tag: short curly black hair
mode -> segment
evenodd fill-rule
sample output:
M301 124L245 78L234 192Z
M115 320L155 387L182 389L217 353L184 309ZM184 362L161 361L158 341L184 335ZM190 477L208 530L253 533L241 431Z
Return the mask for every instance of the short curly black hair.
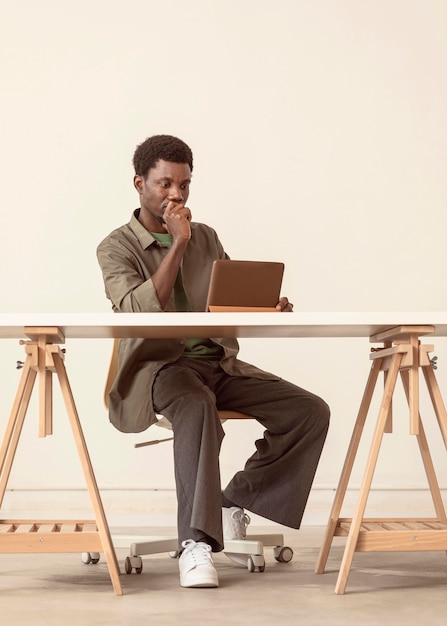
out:
M158 160L163 160L176 163L188 163L192 173L193 167L193 155L191 150L187 144L179 138L169 135L155 135L148 138L136 148L133 158L133 165L135 170L135 174L146 178L148 173L151 168L155 167Z

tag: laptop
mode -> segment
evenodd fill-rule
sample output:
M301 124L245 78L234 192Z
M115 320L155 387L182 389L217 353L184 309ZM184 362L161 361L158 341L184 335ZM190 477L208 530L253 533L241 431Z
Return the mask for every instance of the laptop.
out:
M234 260L215 260L213 264L210 279L206 310L213 312L238 311L277 311L276 306L279 300L284 268L284 264L279 262L244 261Z

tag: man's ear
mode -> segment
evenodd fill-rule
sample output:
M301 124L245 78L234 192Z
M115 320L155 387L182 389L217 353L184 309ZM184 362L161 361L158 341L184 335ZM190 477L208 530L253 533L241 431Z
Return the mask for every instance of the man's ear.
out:
M143 190L143 187L144 181L143 177L139 175L135 175L133 180L135 189L136 189L139 194L141 194Z

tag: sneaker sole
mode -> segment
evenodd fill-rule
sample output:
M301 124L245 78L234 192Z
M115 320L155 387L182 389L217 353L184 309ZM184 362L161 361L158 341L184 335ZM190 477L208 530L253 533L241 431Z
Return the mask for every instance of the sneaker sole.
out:
M185 588L218 588L218 580L199 580L201 579L194 581L180 580L180 585Z

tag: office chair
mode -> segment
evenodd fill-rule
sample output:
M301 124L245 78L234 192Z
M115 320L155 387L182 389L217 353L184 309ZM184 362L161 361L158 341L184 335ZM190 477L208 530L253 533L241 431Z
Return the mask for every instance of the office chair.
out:
M288 563L293 557L293 550L289 547L284 545L284 538L282 534L250 534L243 540L233 540L225 542L224 553L247 557L247 567L250 572L263 572L265 568L265 562L263 550L264 546L273 548L274 558L279 562ZM142 573L143 565L141 556L146 555L167 552L174 558L178 555L177 549L178 543L177 538L139 538L136 542L134 537L130 547L130 554L125 561L125 572L130 575L134 569L137 574ZM114 339L112 354L104 392L104 403L107 409L109 405L109 392L117 374L118 366L118 351L119 339ZM219 411L219 416L222 422L229 420L254 419L250 416L236 411ZM167 441L171 441L174 437L166 437L162 439L156 439L146 442L134 444L136 448L158 444ZM160 415L156 426L171 429L169 421ZM119 537L113 537L114 547L123 547L123 540L128 542L129 538ZM96 554L90 557L92 562L98 562L99 556ZM90 562L88 555L83 555L84 562Z

